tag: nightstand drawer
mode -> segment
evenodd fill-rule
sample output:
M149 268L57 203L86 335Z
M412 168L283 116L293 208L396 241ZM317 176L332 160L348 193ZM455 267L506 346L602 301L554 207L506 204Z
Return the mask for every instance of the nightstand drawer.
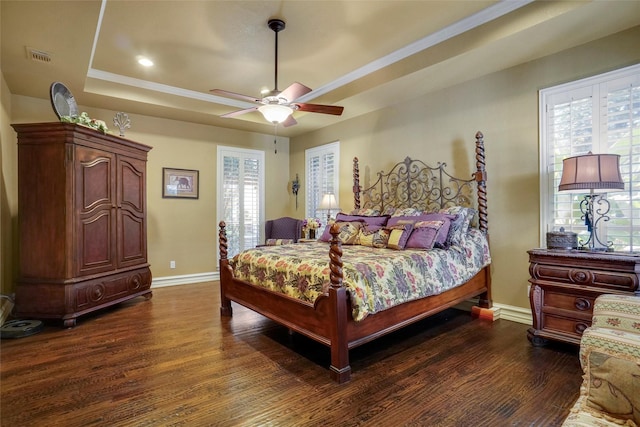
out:
M579 341L585 329L591 325L591 321L580 320L547 314L544 315L544 324L543 329L548 332L557 332L568 335Z
M591 286L596 287L602 290L607 289L621 291L632 292L638 287L638 279L635 272L628 272L606 271L594 269L588 269L570 266L549 265L540 263L536 263L531 266L532 279L557 283L574 284L584 286Z
M569 294L565 293L550 291L546 290L544 293L544 307L552 307L560 309L585 313L590 316L592 315L593 305L595 297L591 297L582 295Z

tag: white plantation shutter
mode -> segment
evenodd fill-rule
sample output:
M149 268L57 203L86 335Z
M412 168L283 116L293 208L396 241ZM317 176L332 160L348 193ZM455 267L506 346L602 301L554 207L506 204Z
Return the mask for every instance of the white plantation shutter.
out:
M549 97L546 110L547 125L546 130L546 136L552 143L549 148L547 161L548 179L548 189L551 197L552 215L551 222L556 230L560 227L564 227L566 231L580 231L581 225L579 203L574 202L580 199L581 195L568 192L561 192L557 190L562 174L563 159L568 157L585 154L590 151L600 152L593 147L593 89L589 87L560 93Z
M218 221L225 221L228 243L228 257L230 258L244 249L255 247L262 241L261 233L263 221L264 203L264 152L255 150L249 150L227 147L218 147L218 178L217 182L218 190Z
M612 206L611 219L607 225L609 239L615 242L623 242L622 249L640 250L640 65L633 76L604 83L602 88L606 94L606 102L601 102L601 116L606 117L606 126L601 128L601 139L606 142L607 152L620 155L620 170L625 186L624 191L612 193L607 197Z
M613 242L615 250L640 250L640 65L540 91L541 121L541 241L544 245L547 231L557 230L561 227L579 234L579 238L585 242L589 237L580 211L580 201L584 198L584 193L558 192L558 186L562 172L562 160L567 157L585 154L589 152L619 154L621 173L626 186L623 191L608 192L606 196L611 205L610 221L599 223L599 234L606 236L606 240Z
M306 217L315 217L320 219L322 224L325 225L327 212L318 208L324 194L330 193L334 194L338 205L334 209L332 213L335 214L339 205L339 142L336 142L318 147L307 149L305 153L306 163Z

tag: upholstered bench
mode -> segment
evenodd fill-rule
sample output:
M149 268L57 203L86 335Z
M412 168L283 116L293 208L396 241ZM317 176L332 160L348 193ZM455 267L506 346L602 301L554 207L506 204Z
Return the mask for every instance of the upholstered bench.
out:
M592 326L586 329L582 335L580 347L580 361L584 374L579 397L563 424L564 427L601 426L640 426L640 296L602 295L596 299L594 306Z

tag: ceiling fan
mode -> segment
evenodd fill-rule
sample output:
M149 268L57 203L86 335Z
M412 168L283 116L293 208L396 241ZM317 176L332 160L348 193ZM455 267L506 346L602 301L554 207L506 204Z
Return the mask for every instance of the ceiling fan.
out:
M266 120L276 125L281 124L286 127L294 125L297 123L291 114L295 111L302 111L335 115L341 115L344 108L340 106L325 105L295 102L300 97L312 91L312 89L300 83L296 82L292 84L283 91L278 91L278 33L285 29L285 21L278 19L269 19L268 24L269 28L275 32L275 88L271 91L265 94L264 98L257 98L220 89L212 89L211 92L215 94L231 98L252 102L260 105L228 113L219 117L228 118L233 117L254 111L260 111Z

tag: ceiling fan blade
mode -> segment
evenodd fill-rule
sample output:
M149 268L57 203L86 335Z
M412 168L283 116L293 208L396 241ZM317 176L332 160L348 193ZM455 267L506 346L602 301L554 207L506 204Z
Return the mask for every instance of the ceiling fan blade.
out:
M292 126L297 124L297 121L294 119L292 114L287 117L287 118L283 123L282 121L282 126L287 127Z
M295 82L282 91L279 96L286 99L291 102L300 97L312 91L312 89L298 82Z
M237 116L254 111L255 111L259 108L256 106L257 107L253 107L245 109L234 111L220 116L220 117L225 118L231 118Z
M299 111L304 111L308 112L328 114L337 115L341 115L345 107L340 106L324 105L317 104L299 103L295 103L295 105Z
M233 98L251 102L260 102L260 99L256 99L255 97L251 97L249 96L236 93L220 89L214 89L210 90L211 93L230 98Z

